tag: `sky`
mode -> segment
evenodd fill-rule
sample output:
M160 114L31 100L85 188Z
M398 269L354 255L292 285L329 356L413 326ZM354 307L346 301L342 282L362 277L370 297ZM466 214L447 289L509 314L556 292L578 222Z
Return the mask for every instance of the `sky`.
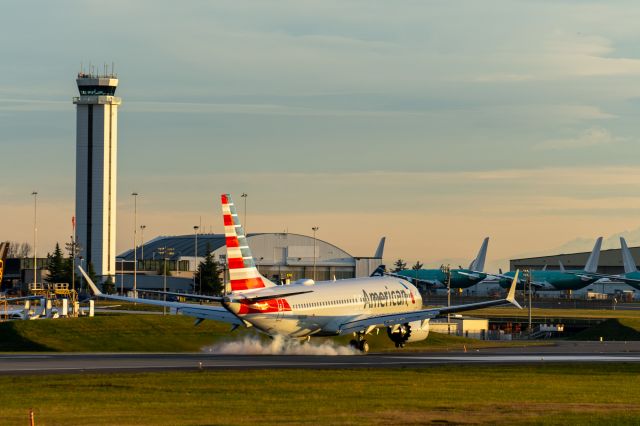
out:
M124 251L133 245L133 191L138 192L138 223L146 225L145 237L191 233L198 223L211 232L223 232L218 194L247 194L247 231L311 233L312 226L319 226L318 236L357 256L372 256L380 236L387 236L386 263L399 258L432 266L470 263L485 236L491 236L487 263L490 268L506 267L509 259L528 255L589 249L600 234L616 247L616 234L629 235L631 244L640 243L640 168L638 164L640 121L640 4L633 1L332 1L108 1L7 1L0 15L0 197L0 240L33 241L33 191L38 191L38 245L41 252L69 239L74 208L75 156L75 76L82 67L115 63L122 103L118 119L118 207L117 250Z

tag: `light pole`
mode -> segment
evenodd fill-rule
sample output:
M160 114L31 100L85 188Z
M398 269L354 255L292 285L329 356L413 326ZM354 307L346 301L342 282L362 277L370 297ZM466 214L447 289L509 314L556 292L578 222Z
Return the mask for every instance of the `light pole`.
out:
M141 257L143 264L143 270L146 270L144 264L145 266L144 251L144 229L146 229L146 225L140 225L141 235Z
M198 270L197 258L197 254L198 242L197 244L199 226L195 225L197 226L193 226L195 239L194 246L194 265L193 286L193 291L195 294L196 290L196 274ZM199 290L201 293L201 288Z
M37 198L38 192L33 190L32 194L34 197L34 263L33 267L34 279L34 290L37 283L37 265L36 267L37 259Z
M319 229L319 227L318 226L314 226L313 228L312 226L313 234L314 245L313 262L313 277L314 283L316 280L316 233Z
M241 196L244 200L244 212L243 227L245 235L245 238L248 234L247 233L246 223L247 219L247 200L248 194L243 192Z
M133 298L137 297L137 237L137 199L138 193L134 192L131 194L134 198L134 218L133 237L134 265L133 284L134 282L133 289Z
M174 254L174 248L165 247L161 247L157 249L158 253L162 256L164 260L163 289L164 292L163 299L166 304L166 295L167 288L166 290L167 284L166 282L167 278L167 262L168 258ZM166 305L163 308L163 315L166 315Z

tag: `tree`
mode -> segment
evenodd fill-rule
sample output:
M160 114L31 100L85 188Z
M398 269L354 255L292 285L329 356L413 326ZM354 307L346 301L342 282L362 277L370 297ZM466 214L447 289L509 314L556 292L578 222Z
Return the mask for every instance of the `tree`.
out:
M111 294L115 293L115 285L110 275L102 284L102 291L107 294Z
M55 249L53 253L48 255L48 264L47 268L49 272L48 281L52 283L57 283L66 282L65 260L63 256L62 251L58 243L56 243Z
M398 259L394 264L395 268L394 267L393 272L397 272L396 273L406 269L406 261L405 263L402 259Z
M10 241L7 256L9 258L24 258L28 257L31 253L32 249L30 244L26 242L20 243L14 241Z
M195 283L196 287L194 291L198 290L201 286L203 294L218 295L222 294L223 290L223 284L220 278L221 271L220 266L214 259L209 246L207 248L207 254L204 260L198 265L198 269L195 275Z
M412 270L420 270L424 266L419 260L412 266Z

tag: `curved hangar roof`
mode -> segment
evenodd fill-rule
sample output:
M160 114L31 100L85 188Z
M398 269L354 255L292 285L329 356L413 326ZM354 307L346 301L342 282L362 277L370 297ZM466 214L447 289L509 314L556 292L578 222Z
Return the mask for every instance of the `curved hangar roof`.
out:
M284 233L258 233L249 234L247 238L254 257L259 264L266 264L283 263L291 265L300 264L306 264L313 261L314 255L314 238L300 234ZM163 236L157 237L145 243L144 248L138 247L137 255L139 260L144 252L144 259L152 259L158 257L158 249L165 247L172 248L174 252L172 260L194 256L195 234L175 236ZM326 265L332 264L338 265L354 265L355 259L350 254L334 245L316 238L315 247L315 257L317 262L321 262ZM197 241L197 251L198 257L204 257L207 249L211 250L216 258L226 255L225 239L223 234L198 234ZM117 257L131 262L134 258L132 249L121 254Z

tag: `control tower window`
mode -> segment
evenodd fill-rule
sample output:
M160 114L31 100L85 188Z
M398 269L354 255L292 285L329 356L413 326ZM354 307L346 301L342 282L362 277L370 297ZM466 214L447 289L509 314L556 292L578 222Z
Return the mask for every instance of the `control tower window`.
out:
M79 91L80 95L101 96L114 96L116 88L116 86L79 86Z

